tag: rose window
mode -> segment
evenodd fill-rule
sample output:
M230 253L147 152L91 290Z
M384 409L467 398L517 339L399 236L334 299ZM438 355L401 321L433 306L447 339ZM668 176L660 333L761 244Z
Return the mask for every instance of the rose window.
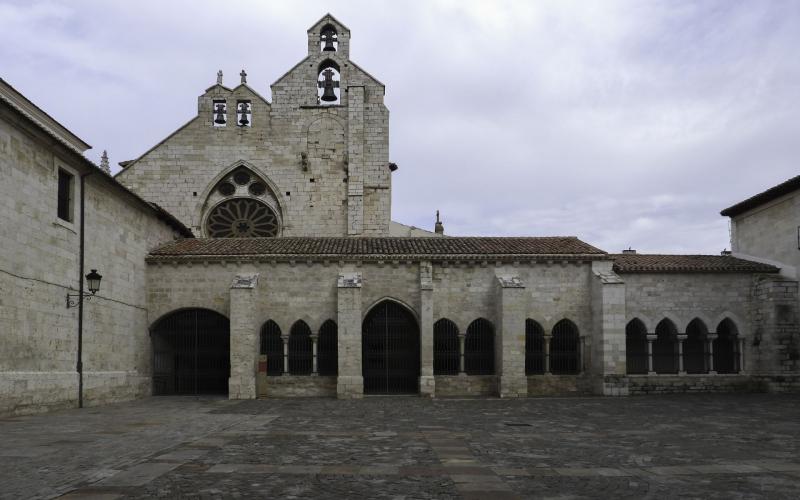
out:
M207 222L207 230L208 236L216 238L247 237L272 237L277 236L279 228L278 219L272 209L258 200L245 198L236 198L224 201L215 207L208 217Z

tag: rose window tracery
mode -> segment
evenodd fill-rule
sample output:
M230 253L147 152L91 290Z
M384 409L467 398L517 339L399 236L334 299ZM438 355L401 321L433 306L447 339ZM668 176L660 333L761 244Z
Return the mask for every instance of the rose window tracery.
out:
M209 236L217 238L246 237L272 237L277 236L279 228L278 218L270 207L258 200L247 198L235 198L224 201L215 207L209 215L207 221L207 231Z

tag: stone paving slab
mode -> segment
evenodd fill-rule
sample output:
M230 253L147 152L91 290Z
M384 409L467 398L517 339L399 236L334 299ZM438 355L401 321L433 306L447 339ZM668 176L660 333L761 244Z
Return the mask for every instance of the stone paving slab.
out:
M343 401L328 399L237 401L188 398L155 398L104 407L0 420L3 443L0 455L0 498L134 499L139 498L429 498L434 499L577 498L741 498L796 499L800 486L800 395L752 395L744 394L621 398L423 400L411 398L371 398Z

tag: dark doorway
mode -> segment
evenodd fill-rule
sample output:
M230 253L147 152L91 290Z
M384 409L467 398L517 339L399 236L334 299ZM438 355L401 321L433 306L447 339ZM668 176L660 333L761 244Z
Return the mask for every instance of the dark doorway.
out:
M159 320L151 330L154 354L153 377L155 395L198 394L227 394L230 371L229 336L229 320L217 312L204 309L187 309L172 313Z
M418 394L418 380L420 368L420 347L419 330L416 320L408 309L392 301L383 301L372 309L364 320L362 327L362 353L364 388L364 394Z

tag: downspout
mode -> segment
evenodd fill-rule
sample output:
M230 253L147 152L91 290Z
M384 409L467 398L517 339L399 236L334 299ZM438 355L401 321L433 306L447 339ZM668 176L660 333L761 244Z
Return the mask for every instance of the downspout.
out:
M78 386L78 407L83 409L83 365L82 361L83 341L83 316L84 294L84 265L85 241L85 178L92 174L92 172L80 176L80 218L79 241L79 288L78 311L78 335L77 358Z

